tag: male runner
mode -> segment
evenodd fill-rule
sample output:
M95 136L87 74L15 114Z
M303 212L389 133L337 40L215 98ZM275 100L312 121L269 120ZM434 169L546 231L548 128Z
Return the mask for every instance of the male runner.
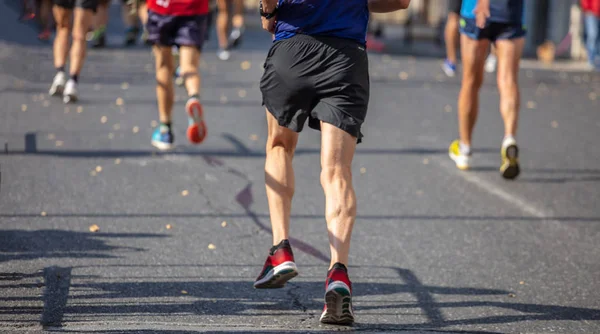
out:
M265 171L267 195L273 234L273 244L262 271L254 284L254 288L280 288L298 274L289 240L290 213L295 181L292 161L299 134L308 118L310 128L321 129L321 181L326 199L326 218L329 234L331 257L325 287L325 307L320 319L324 323L344 324L353 322L352 289L347 270L351 234L356 215L356 198L352 183L351 165L357 143L361 141L361 126L365 119L369 97L368 59L365 49L369 12L390 12L409 7L409 0L263 0L261 7L262 24L264 29L275 34L274 42L266 58L261 86L268 124Z
M485 59L491 43L495 45L498 62L497 75L497 81L500 98L500 110L504 123L505 136L501 146L501 164L500 171L502 176L507 179L515 179L520 173L518 161L518 149L515 138L517 127L520 99L518 80L519 64L524 45L526 31L524 25L524 0L463 0L460 25L461 29L461 48L463 75L462 85L458 101L458 114L460 139L455 141L450 145L449 154L459 169L468 169L470 165L471 151L471 140L478 113L479 91L483 81Z
M152 137L152 145L160 149L172 149L174 140L171 127L171 114L174 103L174 92L173 77L175 68L172 53L172 46L179 47L180 66L185 87L189 97L185 107L189 118L189 124L187 132L188 140L196 145L204 140L207 131L203 116L203 110L200 101L200 76L198 70L200 55L205 38L205 34L208 10L208 0L181 0L177 1L161 0L148 0L148 20L147 24L148 36L148 41L154 44L153 49L156 62L157 97L160 122Z
M449 12L447 17L447 21L445 26L444 35L446 50L446 58L442 67L447 76L454 77L456 72L457 57L457 53L459 45L459 23L462 0L449 0Z
M244 0L217 0L218 11L216 23L216 30L218 39L219 49L217 53L218 59L225 61L230 59L230 48L234 48L238 46L241 40L244 29ZM233 15L231 21L232 29L229 38L227 33L230 22L230 13L233 7Z
M54 60L54 64L57 71L48 94L54 96L59 94L63 94L63 101L67 103L78 100L78 92L77 87L79 75L83 66L84 61L86 54L86 35L90 26L93 21L93 16L99 0L54 0L53 12L56 25L56 33L53 50ZM65 72L66 59L70 49L70 63L69 76L68 81ZM69 49L69 35L72 34L72 44Z

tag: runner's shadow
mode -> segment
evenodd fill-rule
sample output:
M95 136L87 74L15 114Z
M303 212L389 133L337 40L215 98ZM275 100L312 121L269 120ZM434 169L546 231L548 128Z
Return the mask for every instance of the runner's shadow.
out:
M243 280L203 280L201 275L197 280L178 280L166 281L162 277L152 281L134 278L110 276L110 282L103 279L89 280L70 280L70 286L62 289L80 292L68 295L69 302L63 300L58 311L69 319L110 317L114 320L136 317L168 317L173 323L186 323L190 314L210 318L217 316L226 317L229 323L246 323L250 327L262 321L269 321L275 316L284 316L297 320L298 331L316 323L322 309L323 281L291 281L285 288L276 290L257 290L252 287L252 281ZM537 304L506 301L510 292L505 290L474 287L455 287L426 285L411 270L391 267L358 267L351 270L385 270L385 282L362 282L358 280L352 286L356 295L355 309L359 322L362 314L367 321L357 323L352 329L358 331L383 331L443 329L477 325L513 324L526 321L600 321L600 309ZM26 307L0 307L0 314L19 316L40 312ZM368 322L386 315L400 316L407 322L395 324ZM467 308L478 308L477 316L465 317L456 311ZM56 319L59 323L69 324L62 319ZM45 300L46 303L52 304L53 300ZM464 333L476 333L467 329ZM457 314L450 318L447 314Z
M155 234L127 233L101 233L79 232L54 229L52 230L36 230L32 231L22 230L4 230L0 231L0 263L7 261L26 260L33 260L43 258L88 258L103 259L119 257L113 254L120 251L136 252L145 251L141 248L129 247L118 247L109 245L105 240L109 238L149 238L166 237L166 235ZM2 277L0 274L0 281Z

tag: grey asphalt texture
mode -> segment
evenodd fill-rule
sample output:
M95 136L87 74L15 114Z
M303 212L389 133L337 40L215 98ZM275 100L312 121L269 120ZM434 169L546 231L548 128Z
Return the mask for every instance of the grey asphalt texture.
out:
M457 136L456 103L460 78L448 79L440 71L440 59L380 54L370 54L372 91L369 113L364 127L365 141L358 147L353 168L359 208L352 244L350 274L353 281L357 324L351 328L319 325L329 252L324 214L324 199L319 182L319 133L307 128L301 137L294 163L297 181L291 230L300 275L281 290L258 291L251 285L261 269L271 241L263 172L266 125L258 84L270 36L250 28L241 47L228 63L216 60L214 31L202 60L203 101L210 134L201 146L190 146L185 139L184 90L179 88L174 120L177 148L169 153L158 152L149 145L154 122L157 118L151 51L145 47L121 48L120 24L111 26L107 50L91 50L80 80L81 102L67 106L46 94L54 73L50 45L37 42L35 28L15 22L16 12L0 2L0 175L0 333L72 332L77 333L313 332L332 331L427 333L600 333L600 74L522 68L521 77L523 104L518 138L521 148L523 174L515 182L506 182L499 176L499 148L503 134L494 77L488 75L481 93L481 111L475 135L474 170L459 172L447 156L447 146Z

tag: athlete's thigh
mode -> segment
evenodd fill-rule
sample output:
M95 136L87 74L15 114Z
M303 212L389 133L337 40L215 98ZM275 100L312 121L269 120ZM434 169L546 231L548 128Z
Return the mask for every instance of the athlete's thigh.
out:
M486 39L474 39L465 34L461 34L461 60L463 72L463 80L477 78L482 79L483 73L484 65L490 43L490 41Z
M357 144L356 138L347 132L333 125L326 122L321 122L321 163L322 167L331 167L344 166L349 167L352 162Z
M268 136L270 143L268 141L267 145L270 145L274 141L280 142L286 149L294 153L299 137L299 133L285 126L280 125L279 121L273 113L267 109L266 114L268 130Z
M85 39L85 37L93 21L94 13L91 9L86 9L79 7L74 8L73 23L73 37L81 38Z
M184 73L191 71L197 72L199 64L200 56L200 49L195 46L182 45L179 50L179 62L182 69Z
M517 80L520 60L522 55L525 42L525 38L520 37L513 39L498 39L495 44L496 46L496 54L498 61L497 75L498 83L507 82L517 83Z
M56 7L66 10L72 10L75 6L75 0L53 0L53 5Z
M156 44L153 46L153 50L155 61L156 69L166 67L173 71L174 68L174 62L172 54L172 47L165 45Z
M95 12L99 3L99 0L75 0L75 7L90 11Z
M234 13L234 14L239 15L243 15L245 10L244 1L245 0L233 0Z
M229 0L217 0L217 6L219 13L227 13L228 15L231 5Z
M63 5L57 5L56 2L52 9L54 19L57 25L57 27L65 27L72 28L73 10L62 6Z

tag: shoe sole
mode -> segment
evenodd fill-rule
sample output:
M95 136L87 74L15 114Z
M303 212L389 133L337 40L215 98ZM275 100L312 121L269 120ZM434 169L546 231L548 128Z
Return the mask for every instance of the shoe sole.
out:
M75 95L67 95L63 96L63 102L66 104L73 103L78 101L78 97Z
M174 144L157 141L154 141L154 139L151 143L152 145L160 150L170 150L174 148Z
M443 64L442 65L442 69L447 76L453 78L451 77L455 77L455 71L452 71Z
M488 64L484 65L484 69L486 73L494 73L496 70L496 65L486 65Z
M461 163L457 160L460 160L460 156L458 156L452 153L449 153L449 157L455 162L457 168L461 170L467 170L471 167L470 166L467 162L467 164Z
M326 308L321 315L320 322L327 324L346 325L351 325L354 321L354 317L352 309L352 299L348 288L343 282L333 282L328 288L328 290L325 295Z
M500 169L501 174L503 178L510 180L514 180L520 173L520 167L518 161L518 147L513 144L506 147L505 152L506 157Z
M232 39L229 43L230 47L233 49L237 48L241 45L242 41L242 36L239 37L234 39Z
M203 116L203 110L202 106L199 101L195 99L186 103L186 109L189 119L189 125L187 131L187 137L190 142L194 144L199 144L204 141L207 134L207 130L205 122Z
M274 289L283 288L287 282L298 275L298 271L295 263L291 262L285 262L272 269L260 280L259 280L254 283L254 288L259 289Z
M55 96L62 95L64 89L64 85L58 85L54 86L51 86L50 90L49 91L49 95L51 96Z

